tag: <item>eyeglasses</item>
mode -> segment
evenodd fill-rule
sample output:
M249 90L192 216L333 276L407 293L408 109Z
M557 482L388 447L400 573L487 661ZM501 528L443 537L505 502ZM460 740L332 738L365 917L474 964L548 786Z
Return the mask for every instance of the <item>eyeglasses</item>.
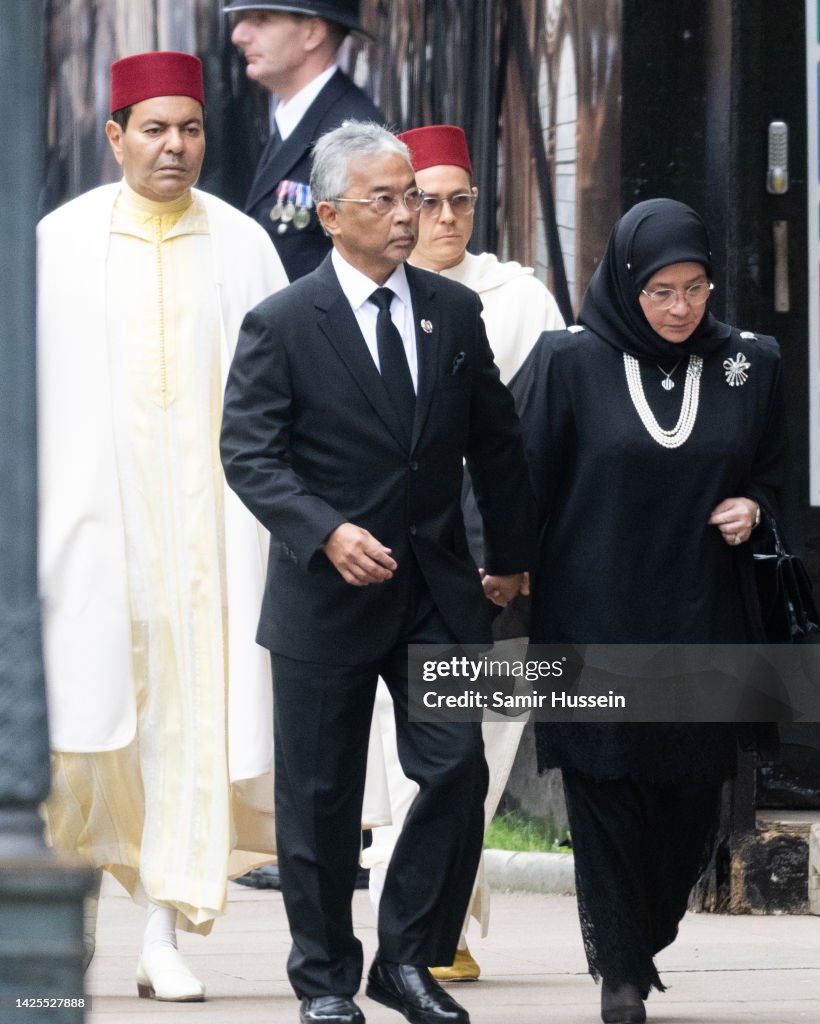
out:
M447 197L443 197L432 194L423 194L421 209L422 215L429 216L439 216L445 203L449 205L451 211L457 217L469 216L473 213L477 197L475 193L457 193Z
M334 202L345 202L369 205L372 211L379 216L385 216L391 213L400 202L409 212L416 213L421 209L424 195L419 188L411 188L399 195L384 193L367 198L361 198L335 197Z
M696 307L705 303L714 287L713 282L703 281L689 286L681 292L668 288L663 288L648 292L642 288L641 294L647 297L651 306L657 309L667 310L674 306L680 295L688 305Z

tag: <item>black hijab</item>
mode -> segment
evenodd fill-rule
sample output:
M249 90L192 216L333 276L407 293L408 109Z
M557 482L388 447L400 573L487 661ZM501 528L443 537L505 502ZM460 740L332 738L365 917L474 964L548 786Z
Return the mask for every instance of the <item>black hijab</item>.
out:
M710 280L712 275L711 252L706 227L699 215L685 204L669 199L654 199L636 204L616 224L611 233L604 258L594 273L583 299L578 320L612 346L637 357L657 361L694 353L708 354L732 333L730 326L715 320L707 307L703 317L692 335L683 343L669 343L651 328L640 306L639 299L641 288L660 269L676 263L691 262L702 264Z

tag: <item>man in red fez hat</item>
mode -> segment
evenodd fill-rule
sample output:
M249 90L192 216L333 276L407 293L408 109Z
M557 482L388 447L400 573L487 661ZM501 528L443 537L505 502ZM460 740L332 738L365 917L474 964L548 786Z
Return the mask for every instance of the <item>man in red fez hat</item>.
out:
M464 284L480 295L488 338L503 381L507 384L543 331L563 329L564 323L553 296L530 269L514 261L500 262L493 253L472 254L466 250L472 234L478 190L473 183L471 161L464 130L454 125L437 125L408 130L398 136L409 147L418 186L424 191L417 241L408 262ZM383 682L379 685L373 723L363 821L389 820L391 824L373 829L371 845L363 851L362 863L370 869L370 890L374 907L378 907L386 872L402 823L419 787L402 773L397 747L393 703ZM485 803L485 820L491 821L511 770L525 720L490 723L482 730L491 783ZM433 975L443 981L469 981L479 978L480 968L467 947L465 921L454 963L433 968ZM464 507L471 549L479 567L484 563L480 516L470 493ZM485 935L488 929L490 894L484 872L480 869L471 907ZM389 807L381 809L377 795L388 792Z
M315 269L332 248L321 227L309 185L312 146L320 136L348 120L384 122L383 114L337 65L337 52L350 31L368 39L359 20L359 0L230 0L223 10L233 17L232 42L245 54L248 78L267 89L278 101L273 118L271 134L259 162L244 209L269 232L291 281Z
M112 65L111 116L105 130L124 178L83 194L43 219L39 227L40 567L53 760L53 789L46 810L51 843L108 870L148 912L137 972L138 994L171 1001L201 1001L205 988L186 966L175 944L177 927L206 935L225 906L227 877L271 858L275 850L271 810L260 812L258 795L271 784L270 669L254 641L251 612L262 593L265 542L253 518L224 486L217 448L223 380L245 311L287 282L278 255L255 221L194 187L204 158L204 100L200 60L184 53L154 52L124 58ZM86 956L93 952L93 922Z
M410 261L413 265L434 271L470 287L480 295L489 339L503 380L508 382L522 363L542 331L563 329L564 323L554 299L543 283L536 278L533 270L514 261L500 262L493 253L474 254L466 250L473 231L475 205L479 194L472 177L472 164L463 128L452 125L432 125L403 132L398 136L409 147L418 185L425 194L419 224L419 234Z

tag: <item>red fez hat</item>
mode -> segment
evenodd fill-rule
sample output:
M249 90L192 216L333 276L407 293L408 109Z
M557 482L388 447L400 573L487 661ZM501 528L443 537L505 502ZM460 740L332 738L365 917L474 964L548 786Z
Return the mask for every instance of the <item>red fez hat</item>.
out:
M413 129L400 133L397 137L409 147L413 169L419 171L432 166L451 165L461 167L472 175L472 165L463 128L451 125L435 125Z
M116 111L151 98L163 96L188 96L205 105L202 75L202 65L198 58L189 54L170 51L158 51L129 56L114 62L111 67L111 112Z

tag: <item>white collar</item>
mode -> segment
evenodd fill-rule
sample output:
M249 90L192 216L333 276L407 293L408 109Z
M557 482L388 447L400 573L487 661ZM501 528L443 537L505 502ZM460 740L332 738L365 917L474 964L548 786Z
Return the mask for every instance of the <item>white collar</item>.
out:
M283 141L288 138L296 128L313 102L338 69L338 65L334 63L311 81L287 101L280 101L275 111L274 116L280 137Z
M408 310L412 309L411 295L404 264L399 265L383 286L379 285L352 265L334 248L331 254L332 263L341 287L354 312L363 307L373 293L378 287L386 287L391 289Z

